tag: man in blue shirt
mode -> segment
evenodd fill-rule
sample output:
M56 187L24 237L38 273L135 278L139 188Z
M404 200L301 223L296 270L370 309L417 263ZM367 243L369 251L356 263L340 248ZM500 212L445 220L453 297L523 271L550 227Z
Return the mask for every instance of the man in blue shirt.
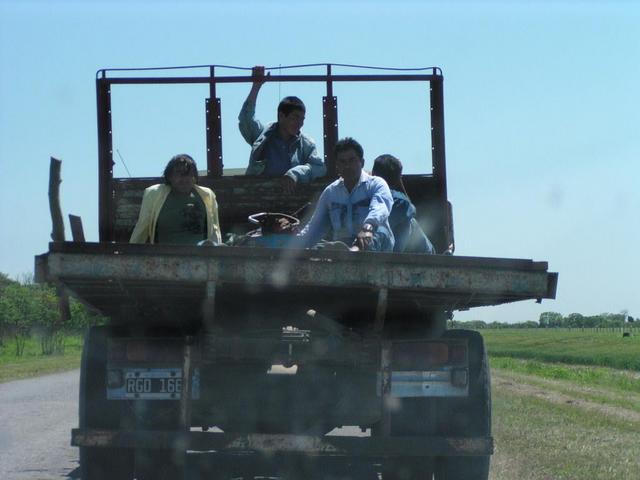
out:
M255 175L283 178L283 187L286 193L292 193L297 183L306 183L327 173L323 160L318 155L315 143L311 138L300 132L305 120L305 104L297 97L285 97L278 106L278 121L265 126L254 117L258 93L265 80L264 67L256 66L252 71L254 82L239 114L239 131L252 148L246 175Z
M299 235L306 246L312 246L324 237L344 243L353 251L393 251L394 237L388 222L388 218L393 204L391 192L386 182L381 178L372 176L363 171L364 159L362 146L353 138L347 137L337 142L335 148L336 168L341 178L328 185L320 196L312 218Z

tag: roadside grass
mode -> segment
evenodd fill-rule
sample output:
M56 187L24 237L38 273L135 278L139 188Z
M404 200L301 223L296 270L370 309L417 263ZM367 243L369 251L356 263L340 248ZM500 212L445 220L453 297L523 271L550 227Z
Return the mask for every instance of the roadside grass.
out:
M493 406L493 434L496 444L496 451L492 459L491 480L527 479L532 480L606 480L640 478L640 423L596 414L585 414L584 410L572 405L556 404L541 399L519 394L495 386L492 390Z
M479 331L485 339L489 355L493 357L508 357L537 360L542 362L600 366L626 370L640 371L640 336L636 331L629 337L622 337L621 331L600 331L573 329L569 330L561 329L483 329Z
M547 379L568 381L585 387L601 387L626 392L632 392L640 394L640 373L634 371L616 370L611 368L579 365L570 365L555 363L549 363L533 360L496 356L490 356L490 364L492 368L506 369L515 372L541 377Z
M493 386L493 422L496 451L492 463L491 480L504 480L518 478L530 480L619 479L640 478L640 423L636 412L640 412L640 337L635 330L631 337L622 337L622 332L554 329L527 329L487 330L479 330L484 337L493 371L501 376L508 372L512 381L533 386L539 391L550 392L547 398L531 394L531 389L516 390L498 385ZM572 399L587 401L592 404L559 401L554 391Z
M512 390L514 385L524 385L528 386L527 390L535 392L535 396L540 396L562 402L568 399L575 403L602 413L620 417L640 421L640 393L618 390L614 388L587 386L561 380L549 379L517 372L492 366L491 373L494 379L498 380L498 385Z
M80 367L83 339L81 335L70 335L65 338L65 345L64 354L42 355L39 339L30 337L26 342L23 355L18 358L15 354L15 345L12 340L5 340L0 347L0 383L18 379L36 377L42 375L76 369Z

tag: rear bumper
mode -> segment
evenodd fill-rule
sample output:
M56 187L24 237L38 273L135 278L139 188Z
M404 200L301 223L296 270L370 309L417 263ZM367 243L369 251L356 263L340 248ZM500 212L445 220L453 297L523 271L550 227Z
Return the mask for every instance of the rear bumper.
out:
M73 429L71 442L72 446L89 447L108 447L158 449L177 449L198 452L209 452L213 450L222 454L276 454L298 454L325 457L357 457L380 458L407 457L452 456L484 456L493 454L493 437L392 437L314 436L283 434L234 434L211 432L141 431L125 431L82 429Z

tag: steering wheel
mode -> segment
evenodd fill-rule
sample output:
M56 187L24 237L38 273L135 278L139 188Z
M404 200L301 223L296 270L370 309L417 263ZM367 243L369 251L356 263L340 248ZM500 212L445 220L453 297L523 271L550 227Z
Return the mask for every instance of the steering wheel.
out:
M282 213L262 212L247 216L250 223L260 226L263 234L274 233L283 233L300 224L300 220L293 216Z

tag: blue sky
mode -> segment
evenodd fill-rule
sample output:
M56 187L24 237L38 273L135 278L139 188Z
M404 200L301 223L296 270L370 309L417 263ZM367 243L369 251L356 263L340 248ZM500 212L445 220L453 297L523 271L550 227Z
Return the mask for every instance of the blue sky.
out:
M82 216L88 240L97 240L97 152L94 74L99 68L210 64L270 66L326 62L403 67L440 66L445 75L445 113L449 195L454 207L457 255L527 258L549 261L551 270L561 272L557 301L528 302L461 313L456 318L507 321L536 320L542 311L593 313L627 311L640 317L640 222L640 112L640 4L633 2L347 2L134 2L0 1L0 266L0 271L16 276L32 270L33 255L45 252L51 229L47 197L49 156L63 159L62 210ZM186 150L204 166L203 89L197 87L182 95L153 90L145 93L114 91L114 143L133 175L157 175L171 155ZM340 133L361 139L368 164L380 153L393 153L402 158L408 171L424 171L426 153L426 93L415 85L404 89L340 87ZM266 84L259 99L258 117L270 122L280 95L299 94L309 106L305 131L318 140L321 136L321 87L306 87ZM225 165L238 167L246 164L248 149L235 129L235 118L248 86L228 86L222 93ZM127 175L120 163L115 174Z

